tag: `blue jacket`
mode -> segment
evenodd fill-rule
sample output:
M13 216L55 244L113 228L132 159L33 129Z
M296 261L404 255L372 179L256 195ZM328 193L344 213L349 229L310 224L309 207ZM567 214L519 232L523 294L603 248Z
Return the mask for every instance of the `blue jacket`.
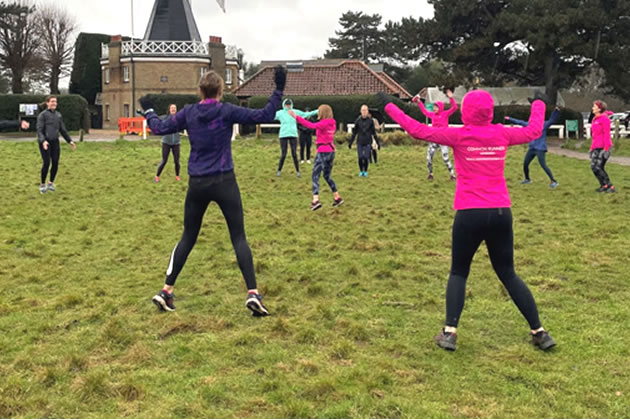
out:
M186 106L175 115L163 121L154 111L146 114L147 123L152 132L158 135L164 135L180 132L186 129L190 140L191 148L188 164L188 172L190 176L209 176L233 171L234 167L232 158L231 143L234 124L248 124L269 123L274 121L275 114L281 103L282 91L275 90L264 109L250 109L237 106L227 103L221 103L215 100L204 101L200 103Z
M535 140L529 143L529 148L534 150L543 151L547 151L546 138L549 127L554 124L557 120L559 116L559 111L555 108L550 117L550 119L544 122L543 131L542 136ZM509 118L506 120L514 124L526 127L529 123L528 122L512 118Z

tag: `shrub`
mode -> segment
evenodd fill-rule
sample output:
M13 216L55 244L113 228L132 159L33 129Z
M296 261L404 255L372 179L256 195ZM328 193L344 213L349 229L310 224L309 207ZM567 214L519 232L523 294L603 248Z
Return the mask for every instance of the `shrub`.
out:
M67 129L74 131L81 129L89 132L89 123L90 119L87 101L81 95L58 95L58 110L62 115ZM0 95L0 119L9 120L15 120L19 118L19 105L23 103L35 103L39 104L39 113L45 109L45 100L47 95L27 95L19 94L17 95ZM35 117L31 118L27 118L31 123L31 131L35 131Z

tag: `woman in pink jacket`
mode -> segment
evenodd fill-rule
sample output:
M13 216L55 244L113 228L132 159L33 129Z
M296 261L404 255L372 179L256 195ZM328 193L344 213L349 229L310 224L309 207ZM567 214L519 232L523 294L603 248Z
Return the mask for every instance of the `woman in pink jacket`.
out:
M595 191L599 192L616 193L615 187L611 182L609 176L605 170L605 166L610 156L610 150L613 145L611 138L611 122L608 115L612 114L607 108L607 103L600 101L595 101L592 108L594 116L592 123L592 142L590 150L591 168L594 174L600 183L600 187Z
M493 268L530 326L533 344L546 351L556 344L540 323L536 303L528 287L515 273L513 257L514 248L511 203L504 175L505 160L508 147L529 142L541 136L545 113L545 103L539 100L534 101L528 127L508 127L492 124L494 108L492 96L487 91L478 90L467 93L462 103L463 128L443 128L431 127L420 123L408 116L383 94L378 95L386 102L385 112L414 138L452 147L458 171L454 208L457 212L454 221L452 237L452 264L446 294L446 325L436 339L439 346L448 350L456 350L456 330L464 304L466 283L472 260L481 242L485 240Z
M324 179L326 180L334 195L333 207L337 207L344 203L343 199L340 195L334 181L331 177L335 155L334 135L336 131L336 120L335 122L332 108L328 105L321 105L318 109L318 117L319 121L316 123L309 122L292 111L289 111L289 115L296 118L297 122L303 126L316 131L316 137L317 155L314 163L312 175L313 193L313 198L311 204L311 210L314 211L322 207L319 197L320 188L319 183L320 176L323 172Z
M451 90L446 91L451 106L448 110L444 110L444 103L440 101L435 102L434 106L437 108L435 112L428 111L424 105L424 99L422 93L427 91L424 88L421 94L415 96L412 101L417 103L422 113L428 118L432 120L432 127L448 127L450 116L458 110L458 106L454 98ZM439 147L444 163L449 171L452 182L456 179L455 172L449 158L449 150L448 146L444 146L433 143L429 143L427 154L428 180L432 181L434 179L433 168L433 158ZM426 98L426 93L423 94Z

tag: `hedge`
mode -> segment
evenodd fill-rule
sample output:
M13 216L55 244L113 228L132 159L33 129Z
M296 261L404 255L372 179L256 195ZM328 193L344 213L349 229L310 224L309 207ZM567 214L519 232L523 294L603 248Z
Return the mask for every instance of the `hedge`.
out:
M301 110L310 109L317 109L320 104L331 104L337 122L346 125L355 121L359 117L361 105L366 104L371 108L375 108L384 113L383 106L375 95L354 95L350 96L300 96L290 97L293 101L294 107ZM504 123L506 116L528 121L531 107L518 105L495 106L493 123ZM395 103L416 120L423 122L426 120L416 104L394 99ZM579 112L565 108L561 110L560 116L556 124L564 124L565 120L578 120L581 131L583 127L583 118ZM263 108L268 101L268 97L256 96L249 99L249 108ZM460 110L453 114L449 120L451 124L462 124ZM545 117L548 118L553 110L549 106ZM394 123L388 116L384 114L386 123Z
M175 104L180 109L187 105L197 103L201 100L198 95L186 94L150 94L145 96L153 101L155 110L160 115L164 115L168 113L168 108L171 104ZM222 100L225 103L230 103L235 105L239 105L239 100L234 94L225 94Z
M87 102L81 95L58 95L58 110L62 115L67 129L73 131L83 129L88 133L90 126L90 116ZM17 95L0 95L0 119L7 120L15 120L19 118L19 105L23 103L32 104L39 104L39 112L45 110L45 100L48 95L29 95L19 94ZM35 131L36 127L35 124L31 124L30 131Z

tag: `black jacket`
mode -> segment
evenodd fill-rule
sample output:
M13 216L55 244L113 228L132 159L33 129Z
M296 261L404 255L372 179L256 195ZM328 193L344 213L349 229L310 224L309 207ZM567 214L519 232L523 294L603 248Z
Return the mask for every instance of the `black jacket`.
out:
M16 121L0 120L0 130L11 129L19 129L20 127L20 121L18 120Z
M60 133L67 142L71 143L72 141L64 125L61 113L55 111L45 110L38 115L37 122L38 143L42 143L45 141L55 141L59 139L59 135Z
M372 144L373 137L376 137L376 132L373 119L371 117L365 118L360 117L355 121L355 125L353 129L353 134L349 144L350 148L358 135L358 144L364 145L368 145Z

